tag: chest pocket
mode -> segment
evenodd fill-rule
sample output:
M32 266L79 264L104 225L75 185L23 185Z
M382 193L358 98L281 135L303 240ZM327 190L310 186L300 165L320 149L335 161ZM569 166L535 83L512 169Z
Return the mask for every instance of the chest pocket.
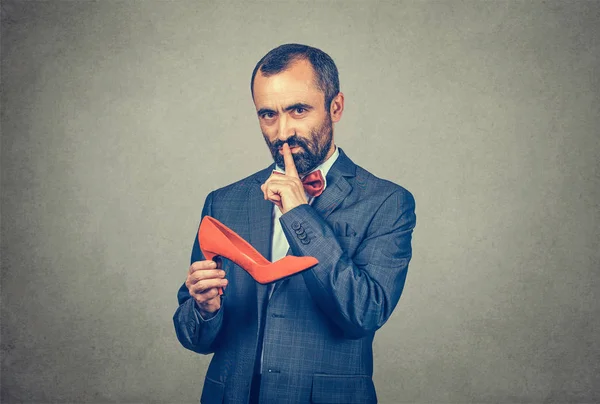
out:
M333 222L332 227L338 241L343 249L347 253L349 257L354 257L357 248L360 243L361 239L355 230L346 222Z

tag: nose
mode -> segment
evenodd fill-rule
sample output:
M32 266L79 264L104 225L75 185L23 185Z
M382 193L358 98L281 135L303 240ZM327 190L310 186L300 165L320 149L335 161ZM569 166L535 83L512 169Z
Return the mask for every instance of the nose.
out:
M286 141L289 137L293 136L295 132L295 128L293 124L293 120L288 118L287 114L282 114L279 119L278 135L278 139L282 141Z

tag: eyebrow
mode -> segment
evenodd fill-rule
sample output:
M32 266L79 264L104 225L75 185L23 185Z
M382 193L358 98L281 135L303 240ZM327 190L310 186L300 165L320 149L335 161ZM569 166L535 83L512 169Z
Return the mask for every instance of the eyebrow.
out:
M291 105L284 108L284 112L288 112L294 110L298 108L302 108L308 110L312 110L313 106L303 103L296 103ZM276 111L273 110L268 108L262 108L257 111L257 114L260 116L266 113L271 113L276 114Z
M302 108L308 110L314 109L313 108L313 107L307 104L303 103L297 103L284 108L285 113L286 112L288 112L298 108Z
M276 112L270 109L266 108L262 108L257 111L257 115L261 116L262 115L266 113L271 113L275 114Z

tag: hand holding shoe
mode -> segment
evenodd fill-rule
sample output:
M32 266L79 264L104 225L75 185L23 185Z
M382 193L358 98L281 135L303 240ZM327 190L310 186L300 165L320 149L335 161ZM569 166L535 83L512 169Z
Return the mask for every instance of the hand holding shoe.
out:
M194 262L189 268L188 275L185 284L190 294L198 304L201 314L205 317L209 317L219 309L221 305L221 299L219 289L227 286L227 279L224 278L226 271L219 269L215 261L209 260Z

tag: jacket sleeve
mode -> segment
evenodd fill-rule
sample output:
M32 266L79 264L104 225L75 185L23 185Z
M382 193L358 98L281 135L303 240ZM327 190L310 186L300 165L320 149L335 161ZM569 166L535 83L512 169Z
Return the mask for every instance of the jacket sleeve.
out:
M214 316L209 319L202 318L195 302L184 283L180 288L177 295L179 305L173 317L174 325L177 337L181 344L186 348L195 352L203 354L209 354L214 352L213 344L222 326L224 311L222 306ZM191 263L205 259L200 249L197 234L192 248ZM212 204L212 193L207 196L202 213L202 218L207 215L211 216Z
M280 220L293 254L297 256L313 256L319 260L319 264L302 274L310 294L320 308L343 332L349 338L360 338L374 332L386 322L399 300L404 286L409 262L412 256L411 239L416 222L414 197L407 190L400 188L386 198L373 215L367 230L353 257L349 257L341 246L329 224L309 205L300 205L281 216Z

